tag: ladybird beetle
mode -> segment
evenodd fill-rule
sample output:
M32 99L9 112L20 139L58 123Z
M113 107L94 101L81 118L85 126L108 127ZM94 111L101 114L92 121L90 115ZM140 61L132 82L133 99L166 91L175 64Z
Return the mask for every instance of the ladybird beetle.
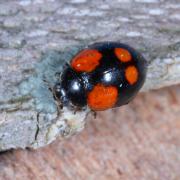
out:
M91 110L96 111L106 110L107 109L120 106L128 103L137 93L142 86L145 80L146 72L146 62L142 55L134 49L128 45L120 43L114 42L103 42L101 43L96 43L87 47L72 58L71 62L66 64L62 73L59 80L54 87L54 91L57 97L61 102L63 106L71 104L72 105L80 108L88 106Z

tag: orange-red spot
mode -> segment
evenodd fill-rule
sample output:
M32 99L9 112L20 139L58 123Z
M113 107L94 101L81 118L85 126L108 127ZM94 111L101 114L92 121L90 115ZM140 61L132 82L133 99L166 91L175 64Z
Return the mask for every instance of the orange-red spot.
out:
M76 71L81 72L90 72L96 68L99 64L100 59L102 58L102 54L98 51L94 49L89 49L81 51L78 55L73 58L71 62L71 65Z
M101 84L97 84L93 89L88 95L88 97L87 101L89 106L92 110L99 111L104 110L110 108L114 106L117 100L118 96L118 91L116 87L112 86L105 86Z
M121 62L127 62L131 61L132 57L128 50L127 50L123 48L115 48L115 53L118 58Z
M127 80L129 83L130 84L132 85L137 82L138 78L138 72L136 67L134 66L130 66L126 68L125 72L125 76Z

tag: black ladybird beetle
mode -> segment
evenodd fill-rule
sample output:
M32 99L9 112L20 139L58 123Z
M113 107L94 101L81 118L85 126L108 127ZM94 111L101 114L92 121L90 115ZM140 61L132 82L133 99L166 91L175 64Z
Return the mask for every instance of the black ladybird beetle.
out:
M57 98L61 101L62 105L72 105L79 108L87 106L94 111L98 111L105 110L111 108L120 106L128 103L137 93L142 86L145 80L146 72L146 62L144 58L134 49L128 45L120 43L114 42L104 42L91 45L86 48L73 57L69 64L66 64L64 69L61 75L60 79L54 87L54 91Z

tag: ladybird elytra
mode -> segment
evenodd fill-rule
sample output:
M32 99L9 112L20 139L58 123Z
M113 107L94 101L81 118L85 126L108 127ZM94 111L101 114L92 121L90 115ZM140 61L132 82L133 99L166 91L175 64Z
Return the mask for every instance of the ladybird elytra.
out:
M99 66L99 60L101 59L102 55L97 50L93 49L86 49L88 50L84 50L81 52L76 56L72 59L71 64L71 65L76 71L81 72L90 72L95 69L98 64Z
M117 42L99 42L101 43L96 43L89 46L77 53L64 68L61 74L61 78L58 79L56 84L54 87L54 91L56 95L61 102L63 106L72 106L80 108L88 107L95 111L100 111L105 110L111 108L118 107L126 104L133 99L143 85L144 84L147 70L146 60L144 58L140 53L129 45Z

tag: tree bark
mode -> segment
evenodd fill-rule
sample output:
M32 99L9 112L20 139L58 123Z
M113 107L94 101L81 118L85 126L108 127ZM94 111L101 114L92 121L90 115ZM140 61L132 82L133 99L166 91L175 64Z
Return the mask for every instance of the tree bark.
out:
M63 62L70 59L75 52L83 45L99 41L120 41L129 44L137 49L144 55L148 62L148 72L146 81L142 91L146 91L166 86L177 84L180 82L180 33L179 29L180 19L180 5L177 0L170 1L146 0L137 0L133 1L129 0L109 1L105 2L99 1L73 0L69 2L65 1L48 1L43 0L27 1L2 1L0 5L0 92L0 150L2 151L13 148L20 148L31 147L36 148L47 145L59 136L63 139L77 133L83 129L86 119L87 111L78 112L75 114L65 108L57 119L57 112L56 105L51 94L48 90L49 85L51 86L54 80L52 76L54 70L61 69ZM50 84L45 84L42 80L45 76Z

